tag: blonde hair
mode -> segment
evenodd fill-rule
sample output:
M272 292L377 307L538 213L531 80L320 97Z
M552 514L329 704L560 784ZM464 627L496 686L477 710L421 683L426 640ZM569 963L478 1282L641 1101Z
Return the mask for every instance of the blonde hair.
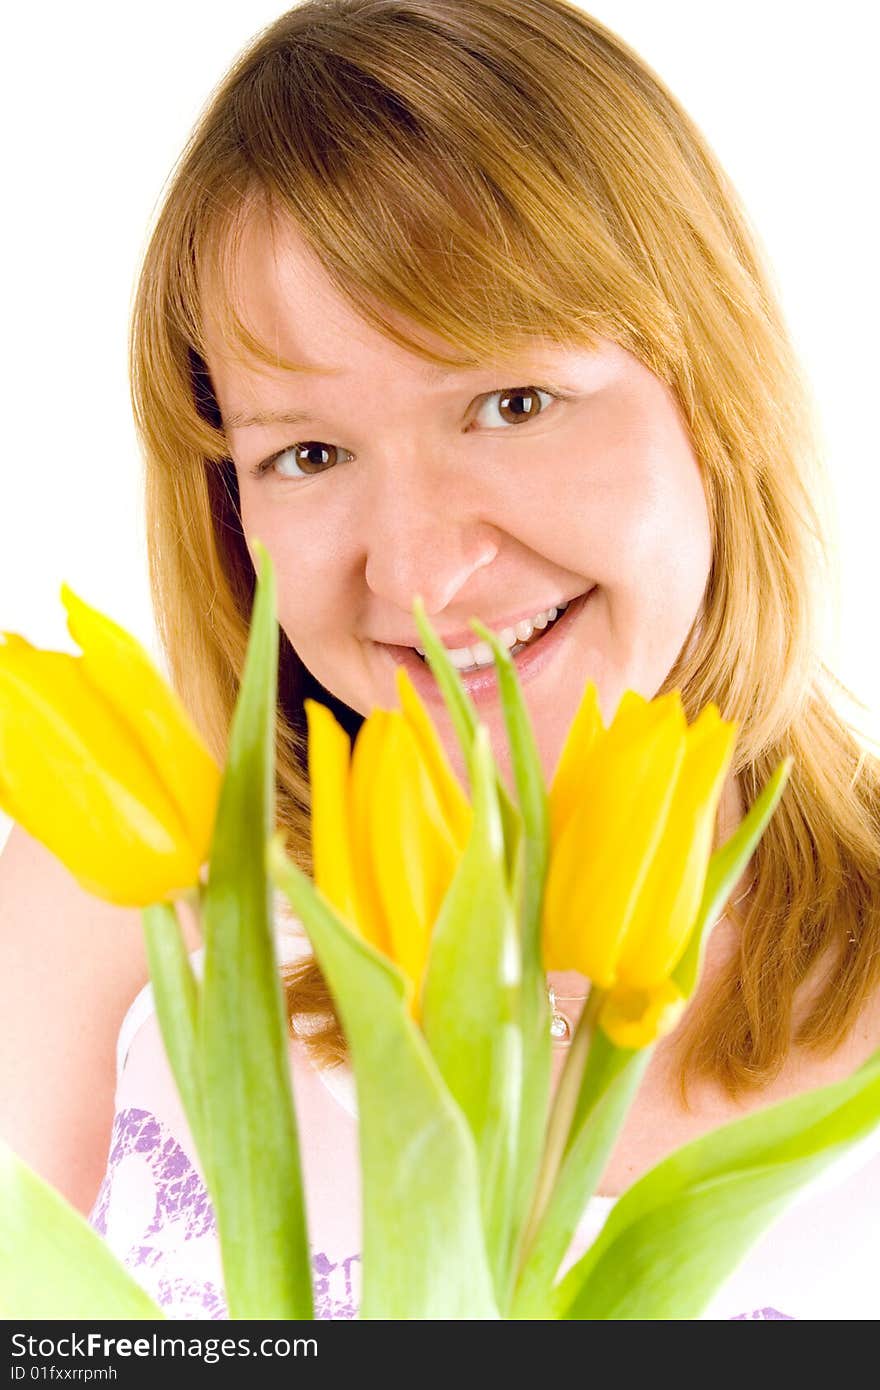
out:
M650 68L616 36L566 0L306 0L258 34L212 94L169 181L148 243L136 291L131 330L132 403L145 458L149 557L157 620L173 680L218 759L223 759L245 651L255 576L240 524L236 478L206 364L205 298L230 341L258 359L295 370L253 337L235 299L236 252L246 220L258 209L292 220L334 283L372 326L428 361L475 365L536 335L573 347L609 336L641 360L676 392L703 472L715 552L699 621L662 688L679 688L690 719L711 699L741 726L735 770L747 805L785 754L795 757L791 779L753 861L755 884L742 915L740 953L682 1032L681 1072L714 1078L732 1094L776 1075L791 1044L795 995L815 966L828 964L827 978L795 1031L795 1041L827 1054L842 1041L880 979L880 766L832 703L830 689L846 693L818 656L818 601L832 568L818 501L824 489L815 413L768 276L738 197L694 124ZM277 733L277 807L293 858L310 869L303 698L317 693L353 735L362 719L317 686L281 633ZM322 1063L344 1058L345 1044L318 966L308 959L286 977L290 1014ZM386 310L456 346L446 359L406 335Z

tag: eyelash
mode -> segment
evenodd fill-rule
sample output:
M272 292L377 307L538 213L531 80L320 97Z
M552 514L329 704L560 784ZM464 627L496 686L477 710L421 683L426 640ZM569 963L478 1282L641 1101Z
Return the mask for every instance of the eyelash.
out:
M260 478L268 472L276 462L286 454L304 443L326 443L319 440L310 440L306 441L296 441L292 444L288 445L254 466L250 471L253 476ZM575 397L559 389L532 385L529 389L552 397L552 402L570 400ZM511 393L511 388L501 388L486 394L483 399L488 402L493 396ZM320 475L316 473L311 475L304 474L302 478L277 476L283 481L291 483L302 481L307 477L315 477ZM551 406L545 406L533 419L539 418L549 411ZM499 427L495 427L493 432L504 431ZM515 388L522 391L528 388ZM510 428L517 428L511 424Z

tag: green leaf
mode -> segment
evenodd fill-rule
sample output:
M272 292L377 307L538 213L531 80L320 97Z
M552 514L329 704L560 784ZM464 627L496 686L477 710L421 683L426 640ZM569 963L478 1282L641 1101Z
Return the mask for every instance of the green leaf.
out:
M481 1220L479 1172L475 1144L462 1113L449 1094L427 1044L408 1011L413 988L394 964L340 921L320 892L285 854L280 834L270 842L266 866L305 928L334 999L350 1050L357 1088L362 1179L363 1242L361 1319L498 1319Z
M494 633L478 620L471 621L472 628L490 645L494 658L522 822L521 876L514 901L519 903L522 952L521 1025L523 1042L523 1067L517 1173L512 1200L508 1267L511 1280L515 1274L519 1248L541 1160L546 1124L552 1066L552 1046L546 976L543 967L541 932L543 899L550 851L550 829L548 796L537 745L512 656Z
M447 650L436 634L427 617L421 597L414 599L413 611L424 645L426 660L436 680L447 707L467 765L471 765L473 742L479 720L473 703L466 691L458 671L451 662ZM521 818L500 775L496 773L498 784L498 795L505 840L508 874L512 884L516 871L518 846L521 831Z
M198 1033L199 989L184 942L175 906L163 901L143 909L142 918L147 956L157 1015L164 1046L190 1129L203 1165L207 1157L208 1146L205 1133Z
M523 948L534 962L541 966L540 918L543 893L549 857L549 803L539 752L513 659L495 633L475 618L470 625L492 649L507 733L520 813L522 817L527 849L527 871L524 886L525 895Z
M516 1170L522 1054L522 1041L519 1026L520 944L515 912L510 898L495 775L487 728L480 724L473 743L471 778L474 791L472 833L433 927L421 1007L422 1027L429 1047L452 1096L466 1117L477 1147L481 1179L483 1219L496 1290L506 1289L512 1184Z
M753 1243L805 1183L880 1123L880 1051L848 1078L766 1108L716 1130L676 1151L629 1189L612 1210L597 1240L557 1285L554 1300L555 1316L567 1319L653 1320L697 1318Z
M53 1188L28 1167L0 1139L0 1317L10 1320L164 1319L165 1314L121 1264L87 1221Z
M700 975L708 937L763 834L785 787L794 759L789 755L777 767L734 833L710 858L702 900L695 926L684 954L673 972L672 978L687 999L693 993Z
M470 764L472 746L479 720L474 705L466 691L457 670L451 662L447 650L435 632L426 614L421 596L414 599L413 612L424 646L426 661L436 680L448 710L465 759Z
M267 551L256 542L260 563L245 668L231 729L226 766L211 850L209 881L202 897L205 957L200 1018L200 1058L207 1153L206 1172L217 1217L228 1306L232 1318L309 1319L313 1317L311 1270L302 1188L298 1138L289 1070L288 1032L272 928L274 906L265 866L266 845L274 829L274 768L278 646L274 573Z
M548 1135L548 1149L552 1150L558 1106L565 1108L566 1086L569 1076L580 1083L570 1127L566 1113L561 1115L561 1132L568 1135L560 1161L554 1165L550 1154L552 1182L544 1208L524 1250L511 1316L515 1318L552 1318L552 1293L554 1280L610 1155L649 1062L652 1048L634 1051L617 1048L595 1024L596 1008L587 1007L582 1015L558 1087ZM577 1054L586 1049L586 1064L581 1070Z

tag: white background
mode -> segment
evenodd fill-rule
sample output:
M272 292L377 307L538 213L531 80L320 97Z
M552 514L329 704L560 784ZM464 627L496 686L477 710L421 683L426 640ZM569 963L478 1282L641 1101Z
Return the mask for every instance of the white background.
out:
M136 270L155 202L202 105L236 53L284 7L255 0L154 0L146 7L90 0L74 5L51 0L37 7L16 6L3 22L7 60L0 99L4 133L4 216L0 224L5 332L2 389L3 487L0 496L0 628L21 632L38 645L73 651L58 593L62 580L127 626L157 655L147 584L138 457L130 416L126 370L127 321ZM818 399L837 510L841 581L839 617L829 628L826 658L869 708L860 726L880 738L880 634L878 630L880 467L875 409L878 390L876 237L876 9L864 0L840 0L834 5L746 0L724 7L692 0L597 0L584 7L638 50L690 111L739 188L773 267L788 322ZM9 828L0 814L0 846Z

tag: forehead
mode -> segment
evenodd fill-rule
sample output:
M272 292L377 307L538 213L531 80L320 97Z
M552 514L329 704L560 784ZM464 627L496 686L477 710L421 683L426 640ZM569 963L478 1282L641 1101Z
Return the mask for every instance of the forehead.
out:
M276 362L299 367L305 376L313 372L328 376L342 374L353 357L369 365L371 357L411 371L415 364L424 374L426 382L443 379L449 372L470 365L450 343L426 329L420 329L383 305L383 313L423 346L426 353L459 360L458 368L442 367L401 347L368 323L333 280L300 233L289 221L270 224L263 217L248 218L228 264L229 277L225 283L223 300L231 300L246 327ZM263 375L267 368L232 337L217 308L220 296L208 292L202 302L206 356L213 377L218 383Z

